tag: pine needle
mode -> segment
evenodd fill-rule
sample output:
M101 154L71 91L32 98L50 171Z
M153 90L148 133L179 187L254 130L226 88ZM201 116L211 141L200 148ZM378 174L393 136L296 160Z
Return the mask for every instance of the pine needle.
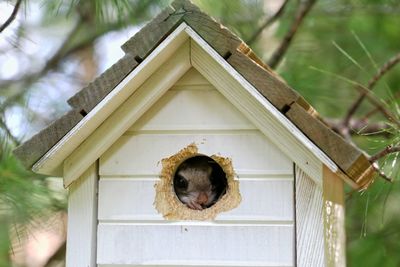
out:
M378 65L374 59L373 58L371 54L359 37L354 31L351 31L351 32L353 36L356 40L357 42L363 50L365 54L366 54L370 61L373 65L376 71L380 70L379 69Z
M365 72L365 69L349 54L341 47L334 41L332 42L335 47L347 58L355 65L361 70Z

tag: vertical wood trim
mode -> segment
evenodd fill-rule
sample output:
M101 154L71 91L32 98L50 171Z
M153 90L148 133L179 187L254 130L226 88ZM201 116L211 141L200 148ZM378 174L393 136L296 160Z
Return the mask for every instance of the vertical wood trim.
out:
M341 267L346 266L345 243L345 217L344 194L344 184L342 179L323 165L323 186L324 208L324 226L325 246L326 266L331 267Z
M92 267L96 267L96 244L97 222L97 199L98 177L98 165L95 161L69 188L68 211L68 227L66 263L66 267L74 267L79 266Z
M296 219L296 267L317 267L324 266L325 261L324 256L323 206L323 201L321 188L302 170L296 165L295 170L295 197L296 209L295 213Z

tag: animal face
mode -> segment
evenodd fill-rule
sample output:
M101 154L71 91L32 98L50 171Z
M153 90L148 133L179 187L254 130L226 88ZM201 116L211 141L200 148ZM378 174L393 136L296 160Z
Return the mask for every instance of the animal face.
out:
M181 202L187 205L190 209L201 210L210 207L216 202L221 194L219 193L220 189L216 181L214 168L219 166L215 161L208 157L204 156L196 156L185 161L179 166L174 177L174 188L177 196Z

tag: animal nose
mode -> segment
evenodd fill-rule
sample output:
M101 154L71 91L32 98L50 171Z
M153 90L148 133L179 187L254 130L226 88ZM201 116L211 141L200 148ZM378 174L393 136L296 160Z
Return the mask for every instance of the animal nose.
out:
M198 195L197 199L197 203L201 205L206 204L208 200L208 197L206 193L202 192Z

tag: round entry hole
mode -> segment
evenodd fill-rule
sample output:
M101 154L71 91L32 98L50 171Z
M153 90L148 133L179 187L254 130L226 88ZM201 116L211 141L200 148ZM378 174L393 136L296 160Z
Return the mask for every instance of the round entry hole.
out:
M206 209L214 205L227 191L227 179L226 174L218 163L210 157L202 155L197 155L184 160L176 169L173 180L173 185L174 191L178 199L189 208L195 210L201 210Z

